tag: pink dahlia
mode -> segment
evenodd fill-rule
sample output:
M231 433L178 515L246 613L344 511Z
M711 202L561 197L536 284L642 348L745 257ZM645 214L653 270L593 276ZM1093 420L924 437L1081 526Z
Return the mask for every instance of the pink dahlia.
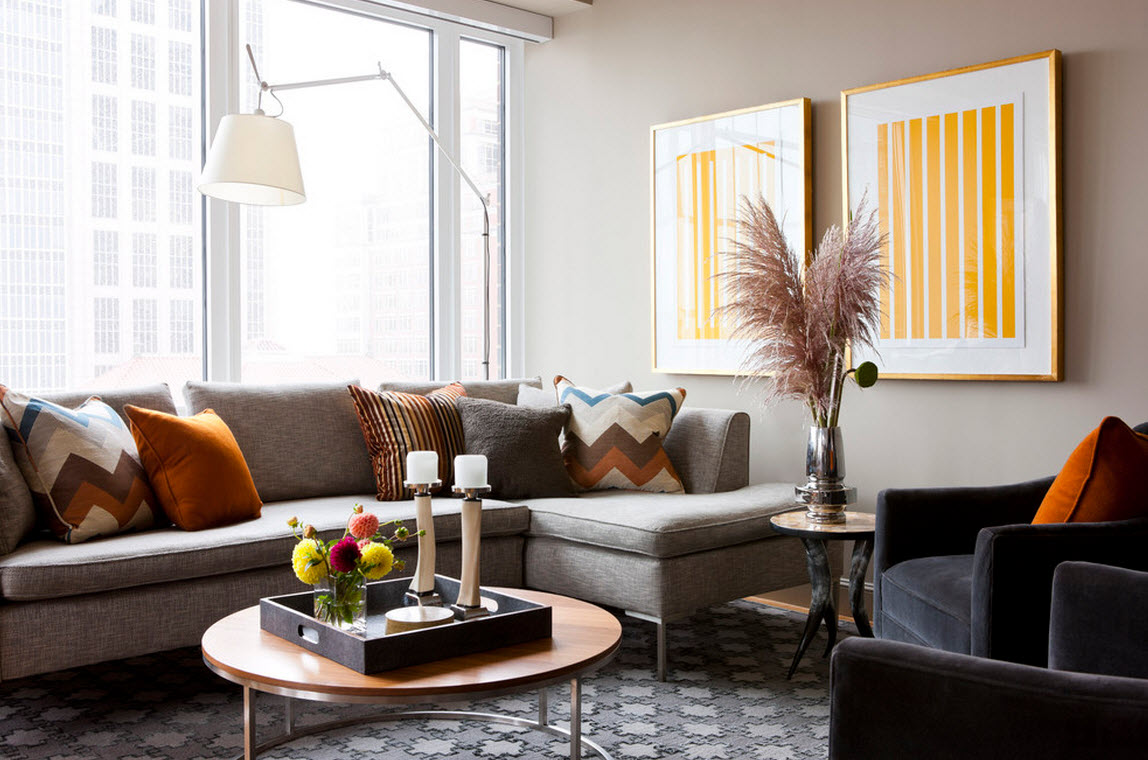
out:
M353 536L346 536L335 544L330 550L328 559L331 569L337 572L351 572L355 570L357 561L360 557L360 550Z
M369 513L361 512L352 515L349 520L348 527L350 534L356 538L361 539L366 539L375 535L379 528L379 519L374 515Z

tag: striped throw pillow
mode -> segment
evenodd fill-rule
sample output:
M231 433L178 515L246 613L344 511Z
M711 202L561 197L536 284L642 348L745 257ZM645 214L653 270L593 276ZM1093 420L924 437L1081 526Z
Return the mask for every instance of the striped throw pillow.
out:
M465 394L462 384L454 383L424 395L388 391L376 392L357 386L349 386L369 454L376 482L377 500L392 501L411 498L411 492L403 486L407 452L419 450L437 451L439 458L439 475L444 490L448 490L453 482L453 461L455 456L464 452L462 428L456 401Z
M43 524L67 543L79 543L95 537L151 527L157 514L158 504L140 460L138 450L128 427L114 410L94 396L72 410L45 400L22 395L0 385L0 415L16 461L32 494Z
M572 410L565 432L563 454L569 476L585 490L600 490L614 488L668 493L684 493L683 484L663 447L663 441L684 401L686 392L681 388L649 392L634 392L614 394L576 386L564 377L558 376L555 380L559 403L570 405Z

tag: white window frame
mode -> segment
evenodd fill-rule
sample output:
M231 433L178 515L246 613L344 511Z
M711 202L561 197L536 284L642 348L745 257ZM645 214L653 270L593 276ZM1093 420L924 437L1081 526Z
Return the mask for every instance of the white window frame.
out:
M363 14L431 30L434 93L432 123L445 147L458 156L461 140L459 70L459 44L463 37L497 44L505 50L504 158L505 227L504 320L504 360L506 377L520 377L524 371L524 289L523 156L523 39L359 0L305 0L313 4ZM205 210L205 237L206 376L212 381L241 381L242 309L239 206L207 198ZM460 229L462 180L440 153L432 148L435 187L433 215L433 378L437 380L458 380L461 367L461 236L481 234L481 230ZM239 112L241 74L248 63L241 55L239 0L205 0L204 102L206 122L202 135L213 136L223 115ZM371 73L377 61L365 60L347 75ZM501 368L492 361L491 378L498 377ZM380 97L388 95L380 82Z

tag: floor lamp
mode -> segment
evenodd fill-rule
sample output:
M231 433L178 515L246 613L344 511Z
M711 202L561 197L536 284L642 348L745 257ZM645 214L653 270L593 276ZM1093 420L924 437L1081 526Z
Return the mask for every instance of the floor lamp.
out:
M482 363L484 380L490 378L490 232L488 197L484 196L395 80L379 63L378 72L365 75L270 85L260 77L251 47L247 44L246 51L260 88L258 106L254 114L228 114L222 118L207 157L198 188L204 195L236 203L256 205L295 205L306 200L292 125L276 116L267 116L260 106L264 91L279 101L275 92L376 80L389 82L450 164L479 199L483 212L483 281L484 285L483 354Z

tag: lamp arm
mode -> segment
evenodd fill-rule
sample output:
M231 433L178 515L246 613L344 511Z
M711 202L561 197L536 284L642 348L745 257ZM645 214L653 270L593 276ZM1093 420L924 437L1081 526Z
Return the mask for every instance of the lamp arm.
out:
M259 79L251 48L247 45L248 54L262 91L266 91L272 94L277 90L301 89L374 80L384 80L390 83L405 104L423 127L441 153L480 201L483 212L483 247L484 317L482 366L484 379L490 379L490 225L488 200L456 159L441 142L436 132L390 74L379 65L378 73L366 75L278 84L273 85Z

